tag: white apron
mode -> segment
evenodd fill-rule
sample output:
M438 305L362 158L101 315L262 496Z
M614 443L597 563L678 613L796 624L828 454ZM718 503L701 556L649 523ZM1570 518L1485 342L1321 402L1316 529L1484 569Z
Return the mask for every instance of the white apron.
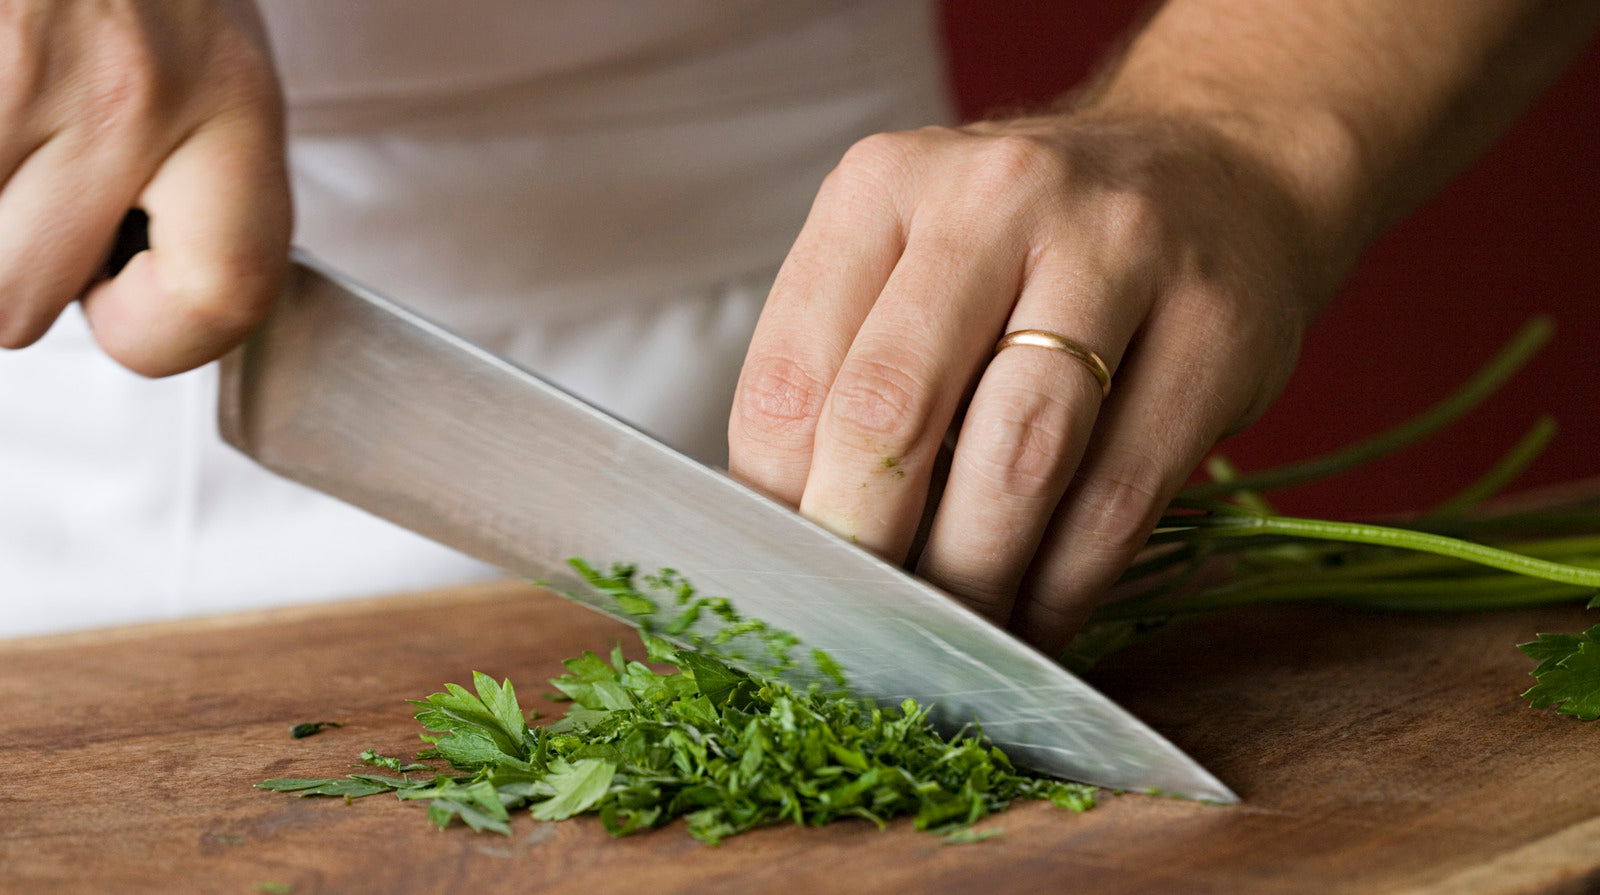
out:
M722 462L731 391L759 306L821 180L851 142L866 134L949 119L931 7L925 0L855 2L735 0L261 0L288 97L298 243L343 271L710 462ZM126 373L98 352L74 307L36 347L0 355L0 636L431 587L494 574L479 563L265 472L230 450L214 435L214 368L154 382Z

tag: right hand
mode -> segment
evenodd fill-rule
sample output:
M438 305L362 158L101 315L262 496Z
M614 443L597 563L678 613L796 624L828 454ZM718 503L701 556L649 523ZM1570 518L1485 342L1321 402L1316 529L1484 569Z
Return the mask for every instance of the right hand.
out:
M0 254L0 347L19 349L39 340L69 303L80 299L97 342L116 361L141 375L162 376L187 370L220 356L246 335L265 313L286 270L292 215L286 168L282 101L263 30L250 0L126 0L114 3L14 0L0 6ZM151 249L136 256L113 280L99 280L120 221L133 206L148 212Z
M755 330L730 421L730 471L820 524L898 564L905 560L931 499L942 445L959 418L947 477L916 572L1046 651L1055 655L1141 549L1169 502L1217 439L1257 418L1287 381L1307 322L1332 290L1336 270L1319 222L1278 163L1246 152L1243 141L1204 119L1104 106L1061 113L880 135L859 143L830 176L777 279ZM1091 344L1120 382L1108 397L1092 367L1061 352L1028 348L995 353L1003 333L1037 328Z

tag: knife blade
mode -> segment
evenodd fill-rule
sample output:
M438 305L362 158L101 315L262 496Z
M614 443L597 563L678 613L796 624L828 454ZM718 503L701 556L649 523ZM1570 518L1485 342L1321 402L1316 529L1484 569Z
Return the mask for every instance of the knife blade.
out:
M567 564L569 558L676 569L704 593L723 596L737 609L833 655L857 691L890 705L914 697L946 731L973 721L1018 764L1069 779L1125 790L1154 791L1217 802L1238 801L1225 785L1146 725L1055 663L934 588L709 467L704 466L508 361L495 356L297 252L283 292L263 326L223 361L217 420L226 441L271 470L598 609L611 605Z

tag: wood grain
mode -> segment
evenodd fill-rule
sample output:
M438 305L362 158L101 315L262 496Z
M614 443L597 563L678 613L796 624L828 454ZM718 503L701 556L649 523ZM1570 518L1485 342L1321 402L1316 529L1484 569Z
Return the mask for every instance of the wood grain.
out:
M257 883L288 883L296 893L748 892L752 891L947 892L1568 892L1600 887L1600 728L1525 708L1517 697L1530 664L1511 646L1541 630L1579 630L1589 622L1577 607L1437 617L1310 609L1249 611L1193 623L1117 656L1096 673L1096 683L1189 751L1245 797L1244 805L1223 808L1143 796L1111 796L1087 815L1027 803L985 823L1004 837L955 847L896 823L885 833L862 821L818 829L774 828L704 848L678 827L615 840L590 819L548 825L519 819L510 838L432 829L419 807L380 797L353 802L304 799L254 790L260 778L346 774L363 748L411 755L420 744L405 701L478 671L511 678L531 698L567 655L628 636L617 624L524 585L509 583L430 595L0 643L0 892L253 892ZM307 740L289 739L289 725L322 719L346 723Z

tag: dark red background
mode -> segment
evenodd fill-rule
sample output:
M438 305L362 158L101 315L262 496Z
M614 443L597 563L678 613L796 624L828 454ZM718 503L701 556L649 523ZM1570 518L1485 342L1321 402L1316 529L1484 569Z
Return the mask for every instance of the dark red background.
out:
M1297 374L1278 403L1253 429L1226 442L1221 449L1246 470L1328 451L1401 422L1432 404L1465 379L1532 315L1542 310L1557 321L1556 338L1514 382L1466 421L1406 452L1330 483L1306 486L1276 495L1280 508L1295 513L1345 515L1419 508L1442 499L1489 467L1544 411L1556 415L1562 432L1516 488L1600 475L1600 357L1595 353L1600 336L1600 45L1594 42L1508 134L1472 169L1374 246L1309 336ZM1144 0L1061 3L1056 0L945 0L944 18L957 97L965 115L1052 98L1077 83L1145 6Z

